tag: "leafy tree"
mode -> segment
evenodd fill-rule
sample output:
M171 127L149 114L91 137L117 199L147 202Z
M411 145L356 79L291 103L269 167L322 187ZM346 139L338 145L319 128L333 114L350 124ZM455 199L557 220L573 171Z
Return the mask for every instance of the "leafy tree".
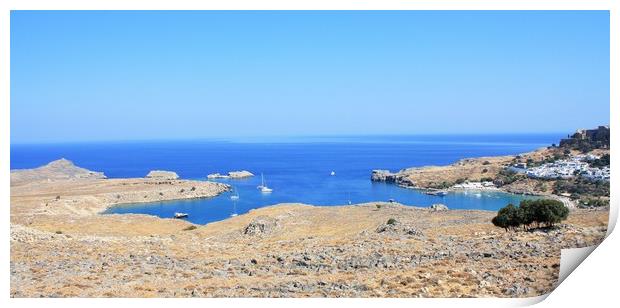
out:
M496 226L501 227L507 230L511 229L515 229L521 226L525 228L534 224L538 227L543 226L551 227L555 224L567 219L569 212L568 208L561 202L557 200L547 199L541 199L537 200L523 200L518 207L510 204L499 210L497 216L492 219L492 223Z

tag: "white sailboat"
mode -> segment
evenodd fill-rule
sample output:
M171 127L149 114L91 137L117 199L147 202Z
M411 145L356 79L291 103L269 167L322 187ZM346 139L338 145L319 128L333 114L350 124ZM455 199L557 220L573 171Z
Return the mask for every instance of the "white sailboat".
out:
M237 212L236 211L236 203L234 200L233 205L233 213L229 216L234 217L238 216Z
M230 197L231 200L237 200L239 199L239 195L236 189L233 186L233 193Z
M262 193L270 193L274 190L265 185L264 177L262 173L261 174L261 185L256 188L259 188Z

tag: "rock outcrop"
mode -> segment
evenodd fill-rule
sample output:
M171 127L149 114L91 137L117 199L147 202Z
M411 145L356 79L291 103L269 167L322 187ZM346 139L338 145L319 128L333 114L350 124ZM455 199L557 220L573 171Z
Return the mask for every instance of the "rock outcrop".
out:
M176 172L159 170L151 170L146 176L146 178L156 179L169 180L175 180L179 178L179 177Z
M434 204L429 207L430 210L433 211L446 211L450 209L446 206L447 205L437 203L439 204Z
M396 178L396 174L392 173L388 170L372 170L371 179L372 181L383 182L395 182Z
M243 230L243 234L253 236L255 236L272 233L277 226L277 220L273 218L266 216L259 216L250 222Z
M227 175L223 175L219 173L215 173L207 175L207 178L210 179L229 178L228 177Z
M251 172L244 170L240 171L232 171L228 173L228 176L231 178L245 178L255 176Z
M44 166L32 169L20 169L11 171L11 185L15 185L28 182L62 180L89 179L105 179L106 177L103 172L92 171L84 168L78 167L71 161L63 158L51 162Z
M240 171L231 171L226 175L225 175L218 173L209 174L207 177L209 179L228 178L233 179L238 179L250 177L255 176L251 172L244 170Z

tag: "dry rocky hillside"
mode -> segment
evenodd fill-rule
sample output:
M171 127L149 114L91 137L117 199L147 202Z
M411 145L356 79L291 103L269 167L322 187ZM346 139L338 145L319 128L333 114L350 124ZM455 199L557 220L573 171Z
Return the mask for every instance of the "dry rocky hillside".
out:
M285 204L253 210L246 214L203 226L195 226L182 220L164 219L143 215L100 215L101 211L116 203L213 196L229 188L222 184L179 180L70 178L34 182L11 182L11 297L208 297L235 296L304 297L308 296L349 297L521 297L541 295L552 290L559 274L560 248L592 246L604 239L608 217L607 210L573 210L568 220L551 230L506 232L489 223L495 212L418 208L392 203L372 203L348 206L321 207L299 204Z

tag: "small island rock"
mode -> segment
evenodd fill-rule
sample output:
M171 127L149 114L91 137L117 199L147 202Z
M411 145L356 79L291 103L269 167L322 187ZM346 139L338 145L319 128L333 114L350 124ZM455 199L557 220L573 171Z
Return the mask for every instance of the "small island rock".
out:
M232 171L228 173L228 176L231 178L242 178L251 177L255 175L250 172L245 170L241 170L243 171Z
M226 175L221 174L219 173L215 173L207 175L208 180L209 179L216 179L220 178L224 179L229 178L234 179L238 179L250 177L255 176L251 172L244 170L240 171L231 171Z
M159 170L151 170L146 176L146 178L157 179L174 180L179 179L179 177L176 172Z

